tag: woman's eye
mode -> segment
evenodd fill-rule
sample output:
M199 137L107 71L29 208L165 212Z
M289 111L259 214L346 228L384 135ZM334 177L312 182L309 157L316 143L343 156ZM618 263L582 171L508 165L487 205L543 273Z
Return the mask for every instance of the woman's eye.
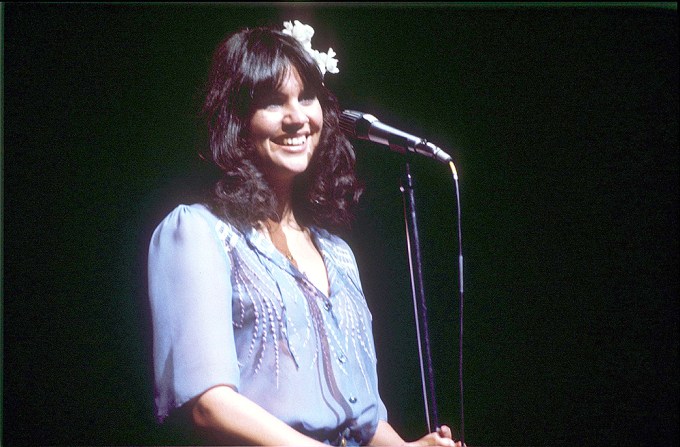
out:
M277 95L273 95L269 96L265 96L255 101L256 108L261 109L268 109L275 108L279 107L283 105L285 101L284 99Z
M316 95L315 95L311 93L304 93L299 97L299 102L303 104L308 105L312 104L316 99Z
M266 101L265 100L263 104L265 108L277 108L283 105L283 101L278 99L270 99Z

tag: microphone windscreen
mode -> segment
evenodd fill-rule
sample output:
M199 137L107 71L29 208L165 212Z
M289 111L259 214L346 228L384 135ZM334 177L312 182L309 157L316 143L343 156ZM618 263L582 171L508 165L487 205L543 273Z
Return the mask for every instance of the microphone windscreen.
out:
M356 124L361 118L363 114L360 112L350 110L346 110L341 113L339 119L339 123L341 130L351 137L358 138L356 132Z
M373 123L379 121L372 115L357 111L351 110L344 110L340 116L339 122L342 130L350 137L369 140L369 135L370 129Z

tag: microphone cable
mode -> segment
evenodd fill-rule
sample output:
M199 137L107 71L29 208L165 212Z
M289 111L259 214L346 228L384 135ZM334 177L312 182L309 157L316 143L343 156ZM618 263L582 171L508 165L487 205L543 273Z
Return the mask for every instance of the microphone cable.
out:
M458 256L459 267L458 271L459 277L459 366L459 384L460 406L460 437L461 445L465 446L464 435L464 391L463 368L463 326L464 296L463 261L462 242L460 192L457 171L453 161L449 161L449 165L455 186L457 217L457 227L458 247L459 251Z

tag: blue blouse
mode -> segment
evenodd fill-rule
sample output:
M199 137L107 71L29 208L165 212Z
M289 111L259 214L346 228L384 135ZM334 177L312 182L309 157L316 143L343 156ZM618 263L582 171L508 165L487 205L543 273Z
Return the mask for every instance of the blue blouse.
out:
M148 264L150 298L154 336L155 403L157 420L163 421L172 410L217 385L229 385L299 431L323 442L334 444L344 437L349 443L366 443L372 439L380 419L386 420L387 413L378 393L375 351L371 325L372 318L363 295L355 257L346 242L322 229L310 228L313 239L324 260L330 285L329 297L321 292L276 249L270 240L254 229L244 234L216 217L203 205L179 205L157 227L151 239Z

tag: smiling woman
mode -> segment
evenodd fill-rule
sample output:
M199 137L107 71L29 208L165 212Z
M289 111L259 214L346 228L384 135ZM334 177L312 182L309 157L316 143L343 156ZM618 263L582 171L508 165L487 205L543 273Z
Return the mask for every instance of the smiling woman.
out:
M207 124L210 142L206 156L220 168L222 176L209 200L210 208L218 215L228 219L239 228L247 228L270 219L279 221L282 217L282 201L272 193L271 178L265 178L266 164L260 153L266 140L283 143L282 139L311 134L314 156L309 158L304 174L293 178L290 204L293 213L302 225L316 224L329 229L345 228L352 219L352 213L361 192L354 174L355 156L352 147L338 127L339 112L336 98L324 85L319 62L293 37L284 32L256 27L235 34L218 46L214 54L203 111Z
M354 255L348 244L333 232L349 224L361 191L354 173L355 152L338 125L339 111L335 97L323 84L324 72L338 72L332 51L321 54L312 50L310 28L298 23L281 31L261 28L241 30L223 42L215 51L203 110L210 136L208 157L223 173L206 202L178 206L156 228L149 247L149 291L153 322L156 417L160 421L183 419L200 438L194 442L265 445L361 444L394 445L405 443L387 422L387 412L379 394L371 314L365 300ZM423 445L453 445L450 429L445 427L418 440Z
M315 94L306 91L297 70L293 68L288 71L281 85L271 99L253 113L250 124L250 137L270 177L276 178L276 184L283 186L292 181L293 177L304 172L319 142L323 123L323 114L321 106Z

